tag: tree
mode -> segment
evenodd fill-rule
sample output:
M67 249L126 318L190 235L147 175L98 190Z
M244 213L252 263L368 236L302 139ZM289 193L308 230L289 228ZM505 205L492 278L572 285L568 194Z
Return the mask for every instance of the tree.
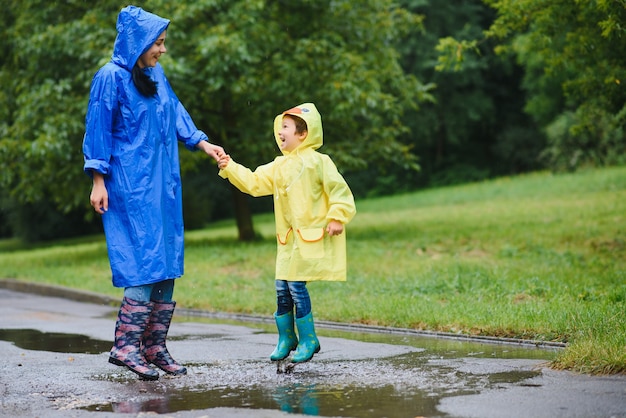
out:
M437 53L435 49L440 38L451 37L463 39L480 37L493 21L495 13L480 0L460 2L443 2L431 0L404 0L400 3L408 9L424 16L424 31L409 38L399 46L403 68L419 79L437 85L432 94L436 101L423 107L420 112L406 116L406 124L411 128L410 137L423 170L418 174L405 173L401 178L411 178L413 184L437 185L480 180L490 176L519 173L537 167L536 158L543 144L543 139L530 119L523 111L524 97L519 88L522 78L522 71L510 56L495 56L488 42L478 46L480 54L466 54L463 67L455 71L437 71Z
M277 153L270 128L274 114L301 102L314 101L323 114L327 143L323 150L332 155L342 169L365 167L369 164L400 164L416 167L415 157L398 136L407 129L400 120L405 109L413 108L428 94L425 87L402 71L393 45L420 25L420 17L395 6L391 0L365 2L304 0L297 3L279 0L252 1L208 0L177 2L151 0L140 5L172 20L167 42L171 52L163 60L170 81L201 129L208 133L212 140L225 146L234 158L252 167L272 159ZM81 146L90 80L97 69L109 59L115 32L115 20L120 7L117 0L109 0L91 4L76 0L52 3L41 0L17 1L5 2L2 30L6 44L0 68L1 91L0 156L4 167L0 176L0 201L12 203L2 206L21 216L18 208L29 206L46 210L54 210L67 215L84 212L92 216L86 205L90 184L82 172ZM252 239L254 233L245 198L236 194L241 239ZM183 170L193 170L205 163L198 155L182 153Z
M585 164L603 165L625 163L626 92L622 85L626 75L626 58L623 53L626 15L626 0L557 0L548 2L541 0L484 0L498 14L483 39L456 40L452 38L443 39L439 44L441 68L459 67L463 62L467 50L476 48L483 40L492 39L501 42L495 49L501 53L513 53L525 70L524 86L528 97L526 109L545 129L549 143L542 156L555 169L572 169Z
M0 62L0 157L3 169L0 173L0 199L7 219L17 226L18 232L30 239L57 237L72 228L74 233L81 232L83 208L87 199L87 179L82 172L81 144L89 85L95 67L109 56L111 40L115 35L114 1L102 1L95 5L79 1L49 2L12 0L3 3L3 21L2 30L4 50ZM66 218L64 222L58 222L63 214Z
M333 0L292 2L280 0L207 0L172 2L164 0L139 2L145 9L171 19L168 35L169 53L161 60L171 83L199 127L209 134L211 140L224 146L238 160L251 167L269 161L278 153L272 135L272 122L274 115L301 102L314 101L323 115L327 144L324 148L343 170L364 168L371 160L381 164L400 164L416 167L415 157L398 136L407 129L400 120L404 110L415 108L428 92L414 77L404 73L398 63L398 55L393 46L398 38L420 27L421 18L395 6L391 0L360 2ZM0 201L11 203L3 206L28 224L27 206L35 211L41 224L46 223L46 212L53 210L72 218L87 213L87 222L94 217L88 209L89 180L82 172L81 147L90 81L98 68L110 59L115 32L115 20L120 8L118 0L104 0L92 4L79 0L59 2L8 0L3 11L5 52L0 62L1 97L0 112L0 159L4 168L0 174ZM237 219L242 240L255 238L247 199L235 193ZM181 153L183 174L206 164L206 159L196 153ZM50 222L57 222L57 217L47 217Z
M165 1L155 2L172 17L170 47L177 52L175 62L168 69L172 82L192 113L214 141L224 146L233 158L252 168L272 160L279 152L273 139L272 122L276 114L302 102L315 102L322 113L326 144L321 151L331 154L341 169L362 169L375 160L377 164L400 164L416 168L415 157L408 146L399 141L399 136L407 130L400 120L406 109L415 109L420 101L427 97L427 89L415 78L402 72L394 45L400 37L420 27L421 18L393 5L393 1L383 0L360 2L333 0L277 1L216 1L202 0L174 6ZM255 235L246 197L234 190L235 209L240 239L254 239Z

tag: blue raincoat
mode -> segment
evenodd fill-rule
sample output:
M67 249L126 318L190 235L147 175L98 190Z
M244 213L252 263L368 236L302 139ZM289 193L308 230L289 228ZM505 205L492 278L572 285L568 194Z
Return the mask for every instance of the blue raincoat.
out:
M132 80L131 71L141 55L150 48L169 24L168 20L131 5L121 10L117 23L117 32L112 59L97 72L92 80L83 146L85 172L91 175L93 171L103 173L109 198L109 209L102 216L114 287L125 287L149 284L182 276L183 272L184 247L182 207L182 194L177 140L182 142L192 151L200 141L209 139L204 133L196 128L190 116L173 91L160 65L144 69L157 84L157 96L143 97L137 90Z

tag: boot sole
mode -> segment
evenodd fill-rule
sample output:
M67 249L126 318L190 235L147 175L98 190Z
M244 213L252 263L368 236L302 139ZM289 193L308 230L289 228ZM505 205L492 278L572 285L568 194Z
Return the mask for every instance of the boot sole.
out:
M144 357L147 363L153 365L167 374L172 376L185 375L187 374L187 368L179 364L175 361L174 361L168 353L168 357L174 362L171 364L181 368L175 372L167 370L167 369L158 363L158 361L163 361L166 363L170 364L164 359L159 360L158 358L149 359L144 353Z
M158 372L154 375L148 375L140 372L132 368L123 362L115 358L111 357L109 357L109 363L113 364L118 366L125 367L132 372L136 374L143 380L154 381L159 379L159 375Z
M176 376L178 376L187 375L187 371L186 367L182 367L182 369L177 372L173 372L169 371L162 367L154 363L150 363L152 364L164 372L169 375Z
M282 361L288 358L295 349L296 351L297 345L297 343L295 346L291 348L287 354L283 357L278 359L274 359L270 357L270 360L273 362L277 362Z

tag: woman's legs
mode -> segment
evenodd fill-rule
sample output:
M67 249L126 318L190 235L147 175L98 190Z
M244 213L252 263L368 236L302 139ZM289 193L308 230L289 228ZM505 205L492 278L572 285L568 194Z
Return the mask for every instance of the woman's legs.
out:
M115 337L114 344L109 357L109 362L116 365L126 367L130 370L146 380L155 380L159 378L159 373L151 368L145 358L142 352L142 342L144 333L147 327L154 307L154 303L149 301L138 301L124 296L119 310L115 328Z
M157 283L125 288L124 294L125 298L146 303L150 303L153 307L150 313L148 321L143 331L141 345L141 351L147 363L152 363L164 371L170 374L186 374L186 368L177 363L171 356L166 346L166 340L176 303L172 301L174 286L174 279L169 279Z
M174 360L170 354L166 345L166 340L175 308L176 302L172 301L168 302L161 302L155 301L153 310L143 336L143 353L147 362L153 364L170 375L182 375L187 373L186 368Z
M175 280L169 279L154 284L150 298L150 300L157 302L162 302L167 303L172 302Z
M151 284L129 287L125 288L124 292L124 296L130 299L143 302L171 302L173 297L174 285L174 279L169 279L163 281Z

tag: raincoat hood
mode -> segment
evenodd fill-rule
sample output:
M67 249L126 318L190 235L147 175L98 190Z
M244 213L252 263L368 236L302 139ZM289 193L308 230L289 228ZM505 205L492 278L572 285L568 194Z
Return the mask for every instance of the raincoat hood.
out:
M291 152L281 150L281 140L279 136L279 132L282 126L282 119L284 115L291 115L299 117L306 122L308 134L303 143L298 146L297 150L305 148L310 148L316 150L323 145L323 134L321 116L316 107L313 103L303 103L276 116L274 123L274 132L276 143L285 156Z
M132 70L140 56L150 48L158 38L163 31L166 30L170 22L169 20L143 10L142 8L134 6L127 6L121 10L118 16L116 27L117 31L117 36L114 45L114 51L112 57L112 61L116 64L130 71Z

